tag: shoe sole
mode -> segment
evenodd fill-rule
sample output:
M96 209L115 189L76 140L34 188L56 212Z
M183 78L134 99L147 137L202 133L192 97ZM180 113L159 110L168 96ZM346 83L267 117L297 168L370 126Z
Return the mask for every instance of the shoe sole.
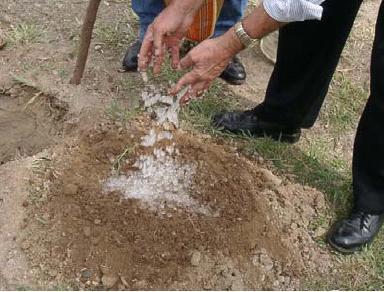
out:
M268 133L264 132L264 135L261 137L268 137L278 142L293 144L299 141L301 136L301 133L292 134L276 133Z
M137 67L133 67L127 68L127 67L123 65L122 68L124 72L138 72L138 67L136 66Z
M344 248L339 246L333 242L331 240L327 239L328 244L334 249L339 252L346 255L351 254L362 251L363 248L367 246L368 245L364 245L360 247L357 247L349 249Z
M268 138L272 139L277 142L284 143L293 144L299 141L301 136L301 132L300 132L293 134L285 134L281 132L275 133L269 133L265 132L261 133L254 133L242 131L232 131L228 129L218 127L214 127L218 130L229 133L237 135L245 135L252 138Z
M224 77L222 77L220 76L221 79L227 83L231 85L242 85L244 84L246 80L245 79L241 80L229 80Z

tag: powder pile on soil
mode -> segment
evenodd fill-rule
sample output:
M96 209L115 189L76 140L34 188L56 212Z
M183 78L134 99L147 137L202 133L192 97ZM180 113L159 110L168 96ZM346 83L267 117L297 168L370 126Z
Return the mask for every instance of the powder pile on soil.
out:
M141 155L134 165L138 170L131 172L127 174L109 178L105 183L105 191L120 191L125 199L137 199L144 203L143 207L149 207L152 211L161 210L165 214L168 208L174 209L181 207L193 212L198 212L204 214L209 214L208 209L201 206L189 196L190 190L196 170L196 165L190 164L182 164L172 157L175 152L174 147L170 146L164 150L156 148L153 155Z
M104 188L105 192L119 191L125 199L136 199L143 203L141 206L148 206L152 211L161 210L165 214L167 208L175 209L181 207L191 212L196 212L208 215L209 210L190 197L191 187L194 181L194 177L196 172L196 163L185 163L178 161L179 151L173 142L172 145L162 146L157 144L163 140L167 140L172 141L173 137L172 133L168 131L160 131L158 134L155 129L151 128L148 134L141 138L143 147L152 148L152 153L148 155L141 155L133 165L137 170L131 171L126 174L110 177L104 184ZM154 118L157 125L164 127L168 129L172 126L176 128L179 126L178 114L180 109L179 102L182 93L175 97L167 96L163 95L152 86L148 86L142 95L145 109L149 112L154 114Z

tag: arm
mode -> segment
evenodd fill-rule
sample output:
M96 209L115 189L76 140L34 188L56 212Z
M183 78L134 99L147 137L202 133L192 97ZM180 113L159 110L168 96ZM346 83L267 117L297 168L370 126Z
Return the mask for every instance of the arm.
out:
M171 90L171 94L175 94L181 90L184 86L191 86L189 93L183 98L182 103L194 96L198 96L209 87L212 81L219 76L233 57L245 48L237 36L233 27L223 35L214 39L210 39L203 42L188 53L180 62L179 69L193 68L193 70L183 76L175 86ZM279 29L283 24L270 17L262 5L255 9L252 13L243 20L243 26L248 35L255 39L259 39L275 30Z
M208 88L213 80L218 77L225 68L230 60L238 53L245 48L237 36L233 27L227 33L215 39L206 40L189 52L187 56L180 61L180 69L192 68L194 69L182 77L176 85L171 90L172 95L178 92L185 86L191 86L189 93L184 97L184 102L194 96L199 96L204 90ZM263 4L258 7L247 17L243 19L242 23L244 29L251 38L256 39L260 39L270 33L278 29L289 22L310 19L320 19L322 14L322 7L319 5L325 0L264 0Z

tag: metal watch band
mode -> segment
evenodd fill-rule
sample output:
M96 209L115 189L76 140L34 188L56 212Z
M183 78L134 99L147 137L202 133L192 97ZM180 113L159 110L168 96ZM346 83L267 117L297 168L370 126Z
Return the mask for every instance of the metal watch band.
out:
M241 21L239 21L234 27L235 32L237 36L241 42L245 47L248 47L254 45L257 41L257 39L254 39L250 37L244 29Z

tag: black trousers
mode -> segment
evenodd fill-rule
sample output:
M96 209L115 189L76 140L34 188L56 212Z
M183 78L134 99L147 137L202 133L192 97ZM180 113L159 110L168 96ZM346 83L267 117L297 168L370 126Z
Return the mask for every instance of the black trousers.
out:
M280 30L279 43L277 61L268 86L265 101L254 109L258 116L267 121L273 121L285 126L296 128L308 128L312 126L317 118L339 59L341 53L351 29L362 0L326 0L323 5L324 9L322 21L309 21L289 24ZM353 186L356 209L373 213L384 213L384 0L382 1L376 26L376 32L371 64L371 93L365 109L360 121L355 140L353 164Z

